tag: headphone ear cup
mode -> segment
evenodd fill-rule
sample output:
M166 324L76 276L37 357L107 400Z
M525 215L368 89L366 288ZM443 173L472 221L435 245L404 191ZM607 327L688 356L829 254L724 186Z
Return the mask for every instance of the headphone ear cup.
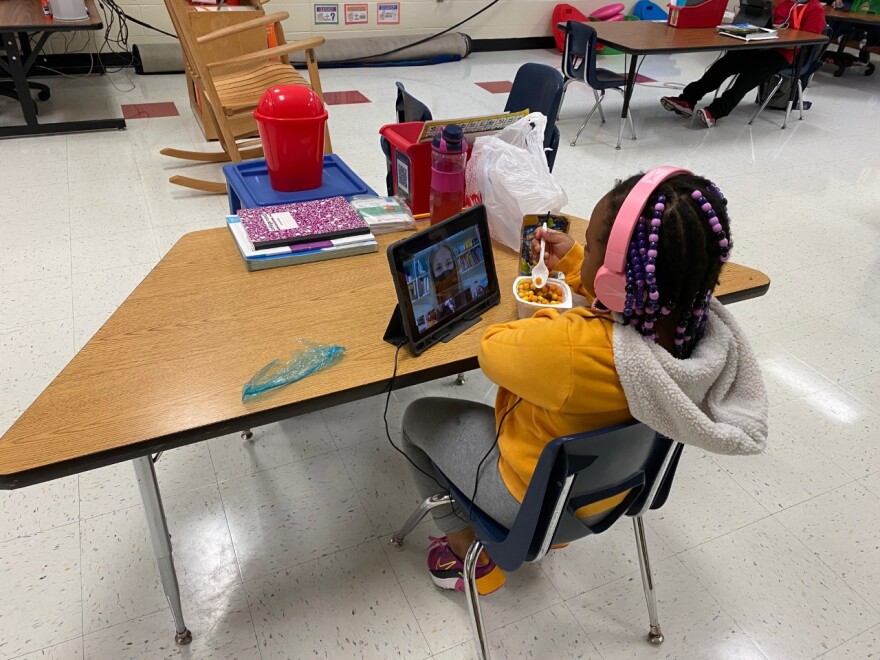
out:
M594 280L594 288L597 299L609 310L621 313L624 311L626 297L625 282L625 278L622 274L616 273L607 268L603 265L599 269Z

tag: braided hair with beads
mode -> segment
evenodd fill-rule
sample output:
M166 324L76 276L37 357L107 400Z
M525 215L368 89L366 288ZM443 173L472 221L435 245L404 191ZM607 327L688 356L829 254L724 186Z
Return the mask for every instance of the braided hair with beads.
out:
M672 355L680 359L688 358L705 331L708 318L708 306L719 277L722 265L728 260L732 246L725 198L717 186L705 178L690 174L678 174L661 183L641 213L629 246L625 272L627 293L623 315L624 324L631 325L649 341L658 341L655 323L668 317L677 317ZM643 175L637 175L617 183L609 195L611 218L615 218L624 200Z

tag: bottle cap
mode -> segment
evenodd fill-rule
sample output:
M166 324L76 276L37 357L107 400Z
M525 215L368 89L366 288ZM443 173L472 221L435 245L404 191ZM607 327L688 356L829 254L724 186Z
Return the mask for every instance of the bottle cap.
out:
M433 137L432 145L435 150L447 153L459 153L466 150L466 144L462 127L456 124L450 124L443 127L442 131Z

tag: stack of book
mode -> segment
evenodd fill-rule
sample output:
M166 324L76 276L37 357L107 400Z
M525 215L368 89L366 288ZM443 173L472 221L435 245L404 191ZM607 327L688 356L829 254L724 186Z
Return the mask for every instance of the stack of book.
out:
M722 25L717 27L717 31L721 35L730 37L746 41L753 41L777 39L778 35L777 31L773 29L760 27L747 23L738 23L740 24Z
M241 210L237 216L227 216L227 225L248 270L252 271L375 252L379 249L377 241L366 224L351 205L341 197L322 200Z

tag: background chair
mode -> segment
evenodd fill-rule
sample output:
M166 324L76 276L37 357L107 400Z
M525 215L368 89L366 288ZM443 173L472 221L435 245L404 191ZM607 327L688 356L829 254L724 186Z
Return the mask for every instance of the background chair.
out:
M431 121L433 117L431 112L426 105L407 92L403 84L399 81L394 83L397 87L396 110L398 123L414 122L418 121L422 122ZM380 146L385 156L387 169L386 178L387 196L393 196L393 178L390 145L384 137L380 135Z
M804 92L809 78L821 65L821 60L830 44L831 27L826 27L822 33L830 39L822 44L809 46L801 68L799 72L794 72L794 64L776 73L778 79L775 85L771 90L762 100L761 104L752 116L748 123L752 125L756 119L766 107L776 93L782 86L786 79L797 79L791 83L797 85L797 102L799 113L799 121L804 119ZM787 107L781 128L785 130L790 114L790 109Z
M764 27L768 28L772 27L772 22L773 4L772 0L740 0L739 8L732 22L733 24L744 23L749 23L758 27Z
M543 450L513 526L508 530L474 506L456 485L439 475L449 494L442 493L425 500L391 539L393 545L400 546L407 535L430 509L455 501L461 510L469 514L476 537L464 560L464 583L475 643L479 658L488 659L489 650L476 587L476 561L484 548L500 568L511 573L524 563L541 560L553 544L568 543L584 537L606 531L623 515L632 516L650 624L648 639L653 645L662 643L663 637L657 613L655 592L642 516L647 510L661 508L668 496L683 446L657 434L644 424L631 422L607 428L553 440ZM598 515L589 515L589 507L600 502L613 507Z
M624 95L624 88L627 83L627 78L604 68L597 67L596 52L597 39L595 29L584 23L569 21L566 26L566 38L562 61L562 72L565 78L564 89L573 81L583 82L593 90L596 101L570 144L574 147L580 135L593 115L598 109L602 124L606 121L601 105L607 89L613 89ZM626 119L621 118L621 122L628 120L632 139L636 139L631 110L629 110ZM621 125L616 148L620 150L623 126Z
M398 81L394 83L398 89L396 103L397 119L398 123L402 123L414 121L431 121L433 117L431 112L426 105L417 99L407 91L402 83Z
M549 168L552 172L560 140L560 134L556 124L564 92L564 80L559 71L552 67L537 63L528 63L521 66L516 73L504 110L506 112L516 112L528 109L531 112L540 112L548 118L544 138L544 146Z
M12 99L18 101L18 95L14 81L4 77L0 81L0 96L4 96ZM27 85L29 89L38 92L37 97L39 101L47 101L51 96L51 91L48 85L34 81L28 80ZM23 54L23 58L27 58L30 53L30 42L26 33L18 33L19 51ZM0 51L6 56L6 52L3 48L3 44L0 43ZM35 111L39 112L38 105L34 104Z
M196 37L189 31L184 0L164 0L183 50L184 62L203 101L210 109L209 118L217 133L223 152L197 152L167 148L160 151L163 155L202 162L240 162L247 158L257 158L263 155L260 139L251 140L239 144L230 120L252 114L265 90L276 85L290 84L310 86L323 101L323 96L314 49L325 43L322 36L287 44L281 22L290 18L286 11L264 15ZM230 43L247 31L258 30L264 35L270 29L278 45L227 58L222 55L224 42ZM177 175L168 179L171 183L207 192L226 193L226 183L200 180ZM308 81L294 69L289 60L289 54L304 51L308 73ZM325 153L332 152L329 128L325 128Z

